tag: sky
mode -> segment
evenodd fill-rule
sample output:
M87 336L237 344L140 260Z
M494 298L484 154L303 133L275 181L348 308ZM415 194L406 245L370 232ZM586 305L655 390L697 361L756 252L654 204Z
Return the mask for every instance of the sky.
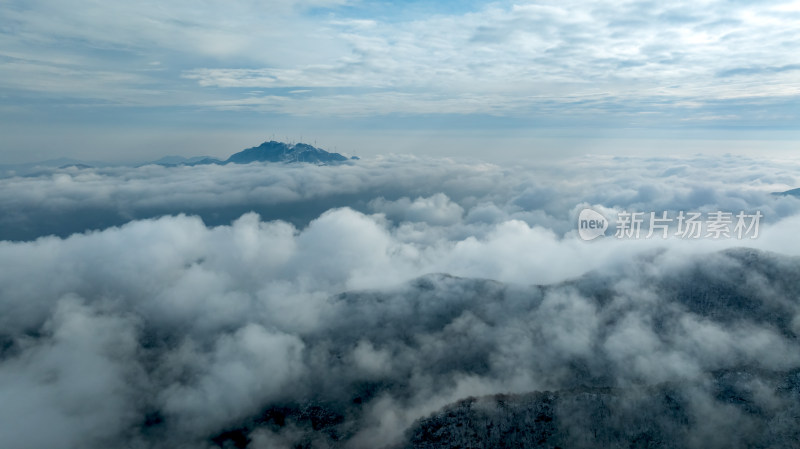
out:
M345 0L124 2L79 0L0 0L0 163L17 163L61 157L137 162L169 154L225 156L265 140L305 141L330 150L365 156L393 153L497 159L545 159L593 153L649 155L671 152L704 153L788 154L797 149L800 84L799 1L697 1L687 2L601 1L483 2L479 1L399 2Z

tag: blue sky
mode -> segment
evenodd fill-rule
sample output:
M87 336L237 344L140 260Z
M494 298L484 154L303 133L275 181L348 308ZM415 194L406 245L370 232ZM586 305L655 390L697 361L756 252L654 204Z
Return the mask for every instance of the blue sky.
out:
M223 156L269 138L314 141L325 148L364 155L393 152L490 157L497 155L538 158L585 153L658 154L675 149L692 152L753 151L791 152L796 149L800 130L800 1L718 1L666 2L626 1L460 2L312 0L274 1L179 1L1 0L0 23L0 164L63 156L112 160L141 160L168 154Z

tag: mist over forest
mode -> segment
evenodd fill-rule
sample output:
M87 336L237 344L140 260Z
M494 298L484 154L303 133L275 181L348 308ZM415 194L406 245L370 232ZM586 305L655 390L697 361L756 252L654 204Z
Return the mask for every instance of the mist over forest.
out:
M626 447L638 440L656 447L792 447L797 437L800 312L799 198L772 194L796 182L797 167L735 158L600 158L521 168L447 159L394 156L338 165L255 163L239 165L158 166L54 169L36 175L0 178L3 240L0 246L0 414L2 447L389 447ZM760 211L764 216L757 238L617 238L610 229L605 237L586 242L577 237L578 211L588 206L610 217L621 211Z

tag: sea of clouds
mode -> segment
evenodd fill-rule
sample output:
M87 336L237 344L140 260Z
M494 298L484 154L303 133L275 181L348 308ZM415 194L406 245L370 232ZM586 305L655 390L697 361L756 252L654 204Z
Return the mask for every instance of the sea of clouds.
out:
M800 303L795 295L800 272L800 198L772 194L800 186L800 163L726 156L717 158L590 158L506 167L480 162L393 156L336 166L263 164L181 167L47 168L35 175L0 178L0 412L0 447L216 447L225 431L243 431L253 447L292 447L298 440L315 447L328 447L332 438L300 419L279 427L265 425L265 413L278 407L300 410L314 403L340 417L338 444L359 449L397 444L414 421L466 396L566 388L587 382L616 387L700 379L712 370L740 366L783 372L800 368ZM588 243L577 238L576 215L587 206L611 216L621 211L761 212L763 216L757 239L616 239L612 235ZM729 320L695 311L664 293L664 284L700 266L709 277L734 285L786 316L784 321ZM757 250L780 267L770 281L770 269L748 267L725 250L743 246ZM592 291L569 284L588 273L601 279L612 299L598 302ZM715 408L713 401L698 393L707 411Z

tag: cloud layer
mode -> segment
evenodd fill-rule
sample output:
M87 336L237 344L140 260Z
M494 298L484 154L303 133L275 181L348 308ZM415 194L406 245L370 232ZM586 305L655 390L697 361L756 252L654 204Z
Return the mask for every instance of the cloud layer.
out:
M798 212L797 198L770 195L799 185L797 161L756 159L736 156L676 158L625 158L593 157L554 162L518 162L516 168L469 161L398 156L365 159L355 164L334 167L257 164L234 166L159 167L82 169L44 169L37 175L0 178L0 239L28 240L48 234L63 236L89 229L101 229L136 219L183 213L200 215L208 225L228 224L249 210L259 213L264 220L284 219L301 228L330 208L347 207L368 214L381 213L410 238L448 234L444 238L486 235L492 226L512 219L552 230L559 238L574 229L578 209L590 205L608 209L612 213L623 210L646 212L674 211L762 211L766 223L779 221Z
M793 50L798 44L794 23L800 13L795 2L682 2L663 5L646 2L572 1L555 4L496 2L476 2L466 9L439 5L428 9L369 2L326 1L266 2L176 2L166 5L147 2L125 5L37 0L33 2L6 2L1 67L5 74L0 89L13 93L12 106L26 110L42 97L68 104L161 108L168 107L258 111L292 116L353 117L400 114L471 114L508 116L562 122L576 119L597 122L600 113L624 126L680 125L683 121L792 127L799 62Z
M713 370L749 367L783 373L800 367L797 259L744 251L706 254L696 249L644 250L559 241L553 235L514 221L501 225L486 239L427 249L399 242L383 222L348 209L328 211L300 232L284 222L263 223L252 213L227 226L208 228L197 218L182 216L132 222L124 226L90 234L0 245L1 296L0 411L0 444L9 447L40 447L55 444L65 447L203 447L245 434L255 447L291 447L298 442L317 440L323 446L336 434L344 447L378 447L399 442L412 422L449 403L473 395L567 389L584 384L622 388L667 382L700 381ZM510 287L498 282L431 275L404 285L405 280L432 269L513 281ZM539 288L528 283L562 278L594 267L596 273L576 281Z
M366 448L401 443L413 422L457 400L476 395L569 389L579 386L627 388L674 382L697 390L697 413L722 413L725 409L704 386L717 369L755 369L784 375L800 367L797 258L751 250L717 251L741 245L798 256L799 199L769 194L798 182L791 161L773 162L727 157L716 159L595 159L512 169L492 165L398 156L333 167L272 165L67 169L1 180L6 233L43 220L51 227L27 229L27 241L0 241L0 424L0 447L209 447L250 443L251 447L292 447L296 444ZM758 240L619 240L609 236L587 244L575 236L577 212L588 205L608 213L623 210L759 210L766 216ZM295 223L258 217L251 209L298 218ZM757 399L770 401L768 388ZM98 230L68 235L85 227Z

